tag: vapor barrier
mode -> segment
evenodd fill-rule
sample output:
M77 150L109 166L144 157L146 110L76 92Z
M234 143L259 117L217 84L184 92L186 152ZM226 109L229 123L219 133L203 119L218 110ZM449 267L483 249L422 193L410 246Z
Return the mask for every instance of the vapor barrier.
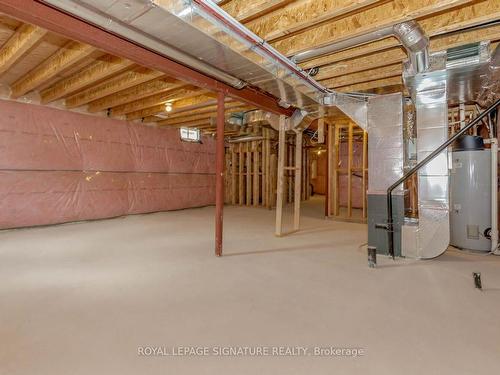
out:
M73 221L99 219L131 214L170 210L208 205L215 201L215 141L211 138L203 138L202 143L181 142L178 129L166 128L162 129L124 121L82 114L36 105L0 100L0 196L0 229L51 224Z

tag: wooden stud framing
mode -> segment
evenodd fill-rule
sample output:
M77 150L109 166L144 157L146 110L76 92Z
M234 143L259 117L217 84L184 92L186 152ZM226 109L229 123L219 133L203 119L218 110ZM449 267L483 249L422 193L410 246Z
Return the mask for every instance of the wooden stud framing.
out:
M300 216L301 194L302 165L302 152L303 148L302 139L302 130L295 132L295 159L294 168L295 166L294 175L294 215L293 228L296 232L300 227Z
M231 192L230 201L232 205L236 205L237 201L237 168L236 170L237 162L237 158L238 156L236 150L239 145L237 144L231 144L230 148L231 156Z
M277 177L277 189L276 212L276 219L275 232L276 236L281 236L282 234L283 203L284 193L284 184L285 174L284 176L285 168L285 158L286 136L286 121L285 116L281 115L279 119L278 146L278 154Z
M244 150L245 144L241 143L239 143L239 170L238 181L239 197L238 201L239 205L243 205L244 203L244 158L245 158L244 154Z
M253 155L253 206L259 206L260 192L260 185L259 172L260 168L259 153L259 145L260 141L252 141Z

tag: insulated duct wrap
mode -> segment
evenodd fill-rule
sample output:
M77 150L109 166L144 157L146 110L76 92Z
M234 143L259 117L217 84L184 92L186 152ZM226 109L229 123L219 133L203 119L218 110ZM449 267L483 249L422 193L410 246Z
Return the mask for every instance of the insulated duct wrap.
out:
M376 226L387 223L387 189L403 175L404 146L403 137L403 98L401 92L396 94L382 95L369 98L368 103L368 168L368 245L376 247L378 254L389 254L388 236L386 231ZM403 220L403 196L401 188L397 188L392 198L393 204L392 218L395 242L394 250L396 255L400 255L400 230Z
M487 107L493 103L500 98L500 45L497 46L491 58L490 64L488 65L487 72L481 76L482 81L480 93L477 102L483 107Z
M415 258L421 258L426 259L435 257L443 253L449 245L450 238L449 227L449 178L448 153L446 149L436 157L418 172L418 198L419 218L416 233ZM415 76L415 99L417 130L417 162L421 161L448 139L447 70L438 70L433 72Z
M107 218L130 214L169 210L213 204L215 195L215 148L213 138L204 138L202 144L180 141L178 129L160 129L124 121L92 116L40 106L9 101L0 101L0 131L2 135L0 139L0 229L50 224L74 221Z
M369 135L368 142L368 163L370 167L368 171L368 178L369 182L368 191L369 194L377 194L385 196L388 188L403 175L403 160L404 156L403 149L404 144L403 139L403 116L402 93L395 93L397 94L381 95L368 99L368 131ZM402 194L402 189L396 189L395 194Z

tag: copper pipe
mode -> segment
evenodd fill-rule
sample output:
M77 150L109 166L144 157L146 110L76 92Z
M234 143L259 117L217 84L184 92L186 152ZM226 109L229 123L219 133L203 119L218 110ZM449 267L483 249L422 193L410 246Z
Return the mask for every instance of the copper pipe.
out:
M222 256L223 228L223 217L224 195L224 136L225 114L224 102L225 97L223 92L219 92L217 98L217 118L216 141L216 204L215 227L215 256Z

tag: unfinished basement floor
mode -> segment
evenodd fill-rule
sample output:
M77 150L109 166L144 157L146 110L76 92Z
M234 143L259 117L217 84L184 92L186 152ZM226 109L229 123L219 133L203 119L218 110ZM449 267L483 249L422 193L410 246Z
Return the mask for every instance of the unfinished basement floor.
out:
M301 232L285 238L274 238L274 212L259 208L225 207L225 256L217 259L213 254L213 207L126 217L108 220L2 232L0 236L0 335L2 342L0 353L0 374L25 374L369 374L494 374L500 367L500 258L465 254L452 250L434 261L413 261L380 259L377 270L366 267L366 225L323 220L317 200L304 206ZM365 354L359 357L314 356L153 356L138 356L138 348L148 346L174 348L182 346L231 347L283 346L364 348ZM484 291L474 290L472 271L482 272Z

